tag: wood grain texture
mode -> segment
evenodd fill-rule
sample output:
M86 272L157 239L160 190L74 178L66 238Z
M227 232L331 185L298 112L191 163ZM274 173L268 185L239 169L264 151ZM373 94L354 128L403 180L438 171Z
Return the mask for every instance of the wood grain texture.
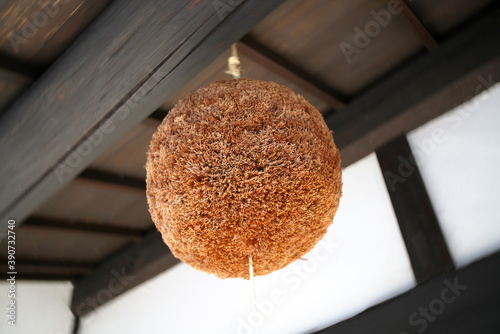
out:
M26 87L32 82L32 78L7 70L3 68L0 68L0 115L2 114L5 107L10 103L15 100Z
M417 35L428 50L430 51L434 49L439 46L439 45L435 38L425 26L418 16L416 15L412 9L405 0L401 0L400 2L403 8L403 13L410 27Z
M480 12L486 9L496 1L494 0L458 1L454 0L420 0L418 1L412 1L409 3L412 9L422 22L429 30L432 35L438 38L443 38L465 22L473 17Z
M158 125L158 120L153 120L148 118L139 124L126 134L89 165L89 168L96 169L120 175L126 175L145 180L146 174L144 166L146 162L146 153L149 147L149 143ZM163 119L165 112L159 111L152 114L161 114Z
M454 264L426 189L414 157L405 135L402 135L376 151L377 157L400 228L412 266L417 283L421 283L433 277L454 269Z
M48 0L32 1L24 0L22 1L9 1L0 3L0 52L45 67L54 61L99 13L109 4L110 0Z

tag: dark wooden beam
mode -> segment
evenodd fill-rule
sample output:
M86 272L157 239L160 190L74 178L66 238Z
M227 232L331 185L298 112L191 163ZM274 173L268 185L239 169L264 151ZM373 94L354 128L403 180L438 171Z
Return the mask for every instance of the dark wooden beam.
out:
M402 135L376 151L377 156L393 206L414 272L417 283L421 283L437 275L454 270L454 265L429 197L407 140L406 136Z
M85 181L94 182L99 184L103 184L107 186L116 186L127 189L132 190L138 190L144 192L146 189L146 185L145 180L132 177L128 176L119 175L99 170L93 169L87 169L82 171L78 177L80 179Z
M53 260L35 259L21 258L16 258L16 268L18 265L31 266L46 267L69 268L74 268L89 271L94 268L95 264L86 262L77 262L65 261ZM6 265L5 259L2 265Z
M430 51L431 51L439 46L439 44L420 19L415 13L407 2L409 0L401 0L400 2L403 8L403 14L412 30L414 31L422 42L423 45Z
M63 261L43 260L23 259L18 259L19 265L25 265L41 267L52 267L68 269L76 269L82 272L89 272L95 267L95 263L91 262L79 262Z
M80 317L74 317L74 321L72 331L73 334L77 334L79 333L80 325Z
M23 224L23 228L27 227L38 228L46 230L60 230L73 231L81 233L97 234L102 235L108 235L116 237L121 237L134 240L139 240L148 232L140 229L134 229L117 226L108 225L76 221L70 221L52 218L35 216L27 219Z
M342 109L345 105L345 99L341 96L325 83L289 61L248 36L245 36L238 44L238 50L240 54L248 58L259 65L290 82L300 88L319 98L327 103L333 108L337 110Z
M326 117L326 122L334 132L334 138L341 151L343 165L346 166L366 156L398 136L408 132L464 102L495 84L500 79L500 44L497 39L500 34L500 24L498 20L500 13L500 5L496 4L486 15L480 17L463 30L453 35L434 51L425 54L403 69L380 82L371 89L352 101L343 111Z
M43 72L42 68L35 66L27 62L13 57L6 54L0 53L0 68L11 72L27 78L31 81L37 78Z
M496 253L467 267L438 276L397 297L369 309L349 319L314 333L317 334L364 334L383 333L406 334L414 333L437 334L449 333L458 334L481 333L498 333L500 322L498 318L500 310L500 253Z
M31 274L24 273L16 275L16 280L35 281L71 281L75 279L79 275L65 274L67 275L61 274ZM4 280L10 278L10 275L4 273L0 273L0 279Z
M53 65L5 112L0 122L0 155L4 163L0 164L0 221L5 222L13 218L19 225L41 203L75 177L115 142L155 110L232 44L238 40L283 0L244 1L226 0L194 2L155 0L113 1L106 9ZM3 222L0 226L0 236L5 236L7 225Z
M120 294L127 291L160 273L170 268L179 262L171 253L162 239L161 234L155 229L148 234L143 240L132 245L127 246L122 250L116 253L109 258L99 264L95 270L89 274L82 277L76 281L71 305L71 309L75 316L82 316Z

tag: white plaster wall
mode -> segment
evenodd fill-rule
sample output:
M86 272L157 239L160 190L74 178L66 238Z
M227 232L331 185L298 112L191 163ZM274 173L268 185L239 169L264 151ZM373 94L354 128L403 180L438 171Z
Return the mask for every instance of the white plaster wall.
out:
M410 133L408 137L412 149L416 154L417 162L453 258L458 267L462 267L493 252L500 250L500 85L496 85L488 91L484 92L473 99ZM478 84L485 81L478 77Z

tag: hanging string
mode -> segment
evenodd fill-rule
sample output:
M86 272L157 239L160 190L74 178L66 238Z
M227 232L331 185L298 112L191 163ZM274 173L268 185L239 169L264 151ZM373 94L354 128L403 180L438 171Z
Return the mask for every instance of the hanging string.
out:
M238 56L237 48L236 44L232 44L234 45L231 45L231 55L228 59L228 70L224 72L231 75L232 75L234 79L237 79L241 77L241 65L240 60Z
M256 301L256 293L254 275L254 271L253 260L251 255L248 256L249 262L249 274L251 283L253 299L254 309L256 309L257 302Z

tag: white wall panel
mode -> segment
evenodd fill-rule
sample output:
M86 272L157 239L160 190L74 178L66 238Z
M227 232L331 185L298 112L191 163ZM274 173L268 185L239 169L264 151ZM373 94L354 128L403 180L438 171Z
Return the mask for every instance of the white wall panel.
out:
M15 300L16 310L16 327L8 325L6 316L2 316L0 320L0 333L11 334L68 334L72 333L74 318L69 308L70 303L73 290L73 286L70 282L26 281L17 280L15 283L16 296ZM0 283L0 305L3 314L7 315L10 299L7 293L11 290L10 285L6 280Z
M461 106L411 132L408 136L411 148L416 154L417 162L456 266L461 267L500 249L500 84Z

